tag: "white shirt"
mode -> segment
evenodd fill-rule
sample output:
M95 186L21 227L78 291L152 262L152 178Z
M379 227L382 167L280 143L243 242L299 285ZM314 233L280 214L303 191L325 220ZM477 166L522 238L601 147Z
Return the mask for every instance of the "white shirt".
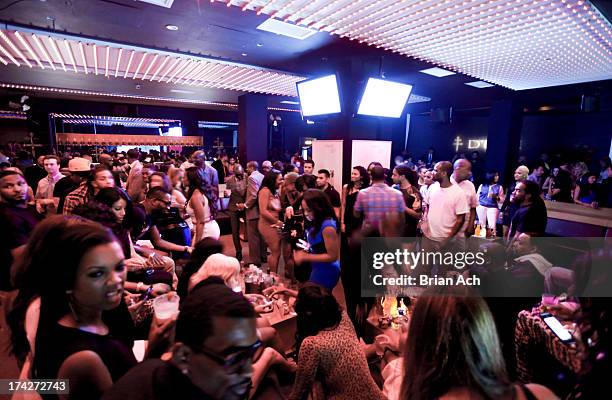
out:
M451 175L451 183L460 187L463 191L466 197L466 200L469 208L475 208L479 205L478 198L475 188L472 182L468 180L464 180L458 183L455 180ZM466 215L465 221L457 236L463 237L469 221L469 215Z
M425 236L430 239L436 241L440 241L449 238L453 227L457 219L457 215L467 214L469 209L466 196L462 189L457 185L452 185L446 188L441 188L438 181L430 186L425 202L428 206L426 229L424 231Z

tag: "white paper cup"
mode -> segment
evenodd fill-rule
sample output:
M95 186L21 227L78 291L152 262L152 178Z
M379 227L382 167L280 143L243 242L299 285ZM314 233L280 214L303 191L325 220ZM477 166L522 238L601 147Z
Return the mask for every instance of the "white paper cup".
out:
M155 317L158 322L162 323L178 315L179 311L179 304L180 298L175 292L171 292L157 297L153 300L153 306Z

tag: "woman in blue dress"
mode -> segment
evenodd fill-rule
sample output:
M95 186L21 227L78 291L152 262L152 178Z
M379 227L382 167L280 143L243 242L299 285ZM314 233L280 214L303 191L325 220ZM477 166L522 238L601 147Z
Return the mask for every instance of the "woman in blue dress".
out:
M306 230L307 244L303 246L304 251L294 251L294 260L296 264L311 263L312 270L309 281L331 290L336 286L340 275L340 265L339 261L340 251L340 244L338 236L338 224L334 210L328 197L323 191L316 189L309 189L303 193L302 208L305 217L309 222L310 228Z

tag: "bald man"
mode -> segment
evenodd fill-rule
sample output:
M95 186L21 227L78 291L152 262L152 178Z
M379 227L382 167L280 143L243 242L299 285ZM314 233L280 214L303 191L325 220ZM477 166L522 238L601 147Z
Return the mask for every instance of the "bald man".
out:
M474 232L474 225L476 213L476 208L478 204L478 200L474 184L469 180L472 175L471 167L471 162L466 159L457 159L453 166L453 173L451 177L451 183L458 185L464 192L470 210L465 222L458 234L459 237L463 236L468 237L472 236Z

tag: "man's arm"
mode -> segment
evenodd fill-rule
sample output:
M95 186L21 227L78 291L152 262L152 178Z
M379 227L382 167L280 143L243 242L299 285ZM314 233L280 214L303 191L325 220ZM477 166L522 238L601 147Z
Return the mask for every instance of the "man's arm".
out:
M466 214L459 214L461 215L456 215L456 220L451 230L451 231L450 235L448 239L450 239L454 237L459 231L463 225L463 224L465 220Z
M246 208L250 208L254 207L257 201L257 197L258 187L257 183L253 177L249 177L248 180L247 193L245 203Z
M184 252L187 246L181 246L165 240L162 238L156 226L151 226L149 231L151 235L151 241L155 247L165 251Z

